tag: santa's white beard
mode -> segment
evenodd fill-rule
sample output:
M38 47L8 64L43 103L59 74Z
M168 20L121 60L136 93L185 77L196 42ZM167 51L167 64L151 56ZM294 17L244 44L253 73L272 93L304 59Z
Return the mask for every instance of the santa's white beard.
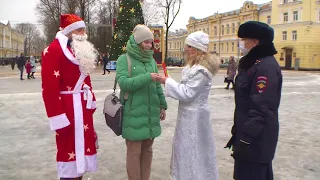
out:
M93 44L88 41L87 40L87 35L79 35L73 34L72 37L71 47L74 53L77 60L79 60L80 71L85 74L90 74L95 67L96 59L98 54L96 49L95 49Z

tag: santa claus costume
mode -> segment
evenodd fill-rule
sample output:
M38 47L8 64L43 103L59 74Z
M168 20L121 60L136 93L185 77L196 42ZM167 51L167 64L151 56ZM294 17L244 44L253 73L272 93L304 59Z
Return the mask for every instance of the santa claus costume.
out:
M97 170L97 158L96 141L97 139L93 123L93 114L96 108L95 94L92 91L90 76L90 70L94 69L87 65L94 62L95 58L91 55L94 59L90 58L91 63L81 63L82 58L78 58L76 53L70 45L70 33L81 28L85 28L85 24L80 17L70 14L61 15L61 31L58 32L55 39L42 53L42 68L41 72L42 78L42 94L47 114L49 118L51 130L56 132L56 138L57 154L56 158L57 162L58 175L61 179L68 178L76 178L81 177L86 172L92 172ZM92 45L91 49L94 49Z

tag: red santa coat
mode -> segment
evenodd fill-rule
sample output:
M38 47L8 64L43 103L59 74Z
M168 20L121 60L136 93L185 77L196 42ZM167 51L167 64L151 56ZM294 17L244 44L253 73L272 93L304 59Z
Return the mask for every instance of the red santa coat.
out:
M95 97L92 91L90 76L82 74L79 69L79 64L71 52L70 48L67 45L68 38L60 33L58 33L56 39L42 52L42 94L48 118L49 117L51 130L55 130L56 134L57 156L56 156L58 172L58 177L69 178L73 178L81 176L86 172L97 171L96 148L95 143L97 138L95 132L93 124L93 114L96 108Z

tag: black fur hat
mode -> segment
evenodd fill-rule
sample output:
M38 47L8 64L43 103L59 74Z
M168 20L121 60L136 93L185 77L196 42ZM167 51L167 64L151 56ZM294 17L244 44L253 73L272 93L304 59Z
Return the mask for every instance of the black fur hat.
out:
M264 23L256 21L248 21L248 22L241 24L238 31L238 37L241 38L245 38L256 39L260 41L260 44L267 44L273 42L274 36L274 30L268 25Z

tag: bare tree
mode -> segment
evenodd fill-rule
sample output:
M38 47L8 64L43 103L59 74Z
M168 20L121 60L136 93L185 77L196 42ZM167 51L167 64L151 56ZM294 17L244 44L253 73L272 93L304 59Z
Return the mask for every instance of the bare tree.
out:
M33 40L32 48L34 53L34 55L36 55L40 56L43 50L44 49L45 49L48 44L45 37L40 36L36 36Z
M109 32L111 35L111 30L104 26L107 24L112 24L112 19L117 16L118 11L119 7L119 0L39 0L36 10L39 16L41 24L43 24L44 28L44 33L48 42L50 42L54 39L56 34L59 29L60 23L60 15L66 13L77 14L86 22L87 26L87 31L90 42L91 41L96 45L101 44L101 47L107 47L102 43L98 42L104 40L101 36L105 35L109 37ZM101 26L95 23L103 24Z
M171 27L180 11L182 0L156 0L157 5L162 8L162 12L164 20L166 35L165 39L166 43L165 58L166 61L168 54L168 39L169 31L170 27Z
M75 14L77 10L77 7L79 7L79 1L77 0L65 0L65 2L63 4L64 11L68 12L72 14Z
M52 41L54 38L56 33L59 29L60 21L60 15L62 12L63 11L62 7L62 0L39 0L39 1L36 7L36 11L37 11L39 15L40 21L44 26L44 33L48 42Z
M143 13L144 21L146 25L154 23L159 23L162 19L162 17L158 15L161 14L161 9L157 8L157 4L156 4L151 0L144 0L142 3L142 9Z
M84 21L89 22L90 20L90 7L92 4L93 6L96 1L97 0L76 0L78 1L80 16Z
M40 31L37 29L36 25L28 23L24 23L20 24L17 24L14 28L16 31L24 35L25 37L24 53L29 55L33 52L37 45L37 41L35 40L39 39L40 35Z

